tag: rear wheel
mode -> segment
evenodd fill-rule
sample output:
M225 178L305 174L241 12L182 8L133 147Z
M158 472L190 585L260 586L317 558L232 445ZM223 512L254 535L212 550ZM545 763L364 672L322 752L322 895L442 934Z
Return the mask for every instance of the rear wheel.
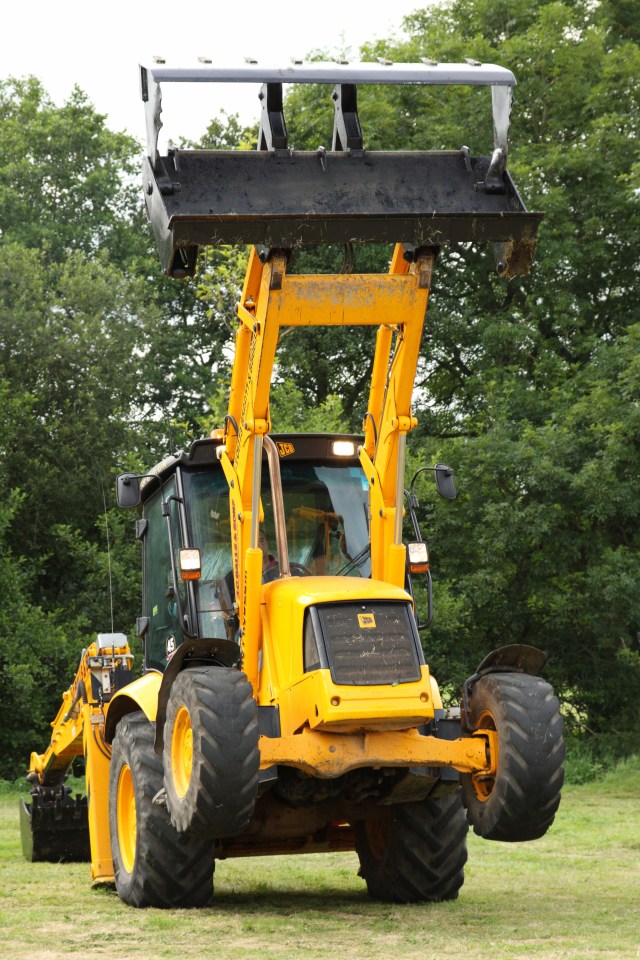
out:
M355 822L356 849L360 860L360 875L365 879L369 895L376 900L404 903L455 899L464 881L464 867L467 858L466 837L468 828L459 790L439 798L427 798L418 802L392 805L383 819Z
M252 816L258 787L259 763L257 707L245 675L235 668L216 667L188 669L179 674L170 691L164 730L164 781L168 807L172 822L179 832L190 831L206 837L220 839L238 835L247 827Z
M560 802L560 795L564 777L563 764L565 753L559 704L550 685L538 677L515 673L498 673L485 675L475 682L469 696L470 711L467 721L469 728L496 730L498 761L492 774L461 774L463 801L475 833L487 839L506 841L526 841L536 839L544 835L552 823Z
M162 789L162 759L154 752L154 733L152 725L140 711L124 717L120 722L113 742L109 792L109 820L116 889L122 900L135 907L205 907L212 898L214 865L213 843L198 837L177 834L165 808L153 803L153 799Z

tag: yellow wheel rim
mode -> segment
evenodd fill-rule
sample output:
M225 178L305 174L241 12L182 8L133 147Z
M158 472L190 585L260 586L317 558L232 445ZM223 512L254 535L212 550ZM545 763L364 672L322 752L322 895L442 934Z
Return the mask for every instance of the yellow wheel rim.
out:
M171 770L174 788L179 797L184 797L188 790L191 780L193 761L193 732L189 712L185 706L181 706L177 711L173 727L171 745Z
M137 838L137 825L135 795L132 773L129 766L125 764L121 769L118 782L116 807L117 813L118 843L121 857L122 865L127 873L131 874L134 868Z
M495 770L497 769L498 757L495 755L493 766L493 773L478 773L472 774L472 782L475 794L478 800L483 803L489 799L494 789L496 780ZM475 730L489 730L496 731L496 726L493 717L488 711L484 711L478 721Z

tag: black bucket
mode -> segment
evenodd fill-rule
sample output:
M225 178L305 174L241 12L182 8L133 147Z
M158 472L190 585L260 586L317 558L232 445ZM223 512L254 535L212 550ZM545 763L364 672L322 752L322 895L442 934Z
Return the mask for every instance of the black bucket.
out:
M33 862L87 862L91 861L89 835L87 798L79 795L72 796L69 786L37 787L31 792L31 804L21 798L19 802L22 849L26 859Z

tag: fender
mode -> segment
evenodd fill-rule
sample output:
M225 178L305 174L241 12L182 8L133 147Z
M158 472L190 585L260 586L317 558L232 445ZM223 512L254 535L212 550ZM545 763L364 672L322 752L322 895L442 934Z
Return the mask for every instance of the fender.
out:
M482 660L477 669L475 677L470 680L491 672L519 672L537 676L546 664L547 656L544 652L535 647L524 644L511 644L492 651Z
M156 724L155 751L162 752L164 723L168 698L172 684L179 673L193 662L200 663L211 663L223 666L233 666L239 663L241 654L238 644L224 639L202 639L187 641L180 645L163 673L154 670L150 671L117 692L109 703L105 724L105 741L111 745L119 721L126 715L141 709L152 724Z
M471 731L466 719L469 715L469 699L473 686L478 679L490 673L504 673L515 672L538 676L545 665L547 660L547 655L538 648L524 644L511 644L492 651L481 661L475 674L465 681L462 688L461 713L463 734Z
M150 671L116 692L108 705L105 722L104 738L107 743L111 744L115 735L117 724L126 715L141 709L150 722L155 722L158 704L158 695L163 678L162 674L156 671Z

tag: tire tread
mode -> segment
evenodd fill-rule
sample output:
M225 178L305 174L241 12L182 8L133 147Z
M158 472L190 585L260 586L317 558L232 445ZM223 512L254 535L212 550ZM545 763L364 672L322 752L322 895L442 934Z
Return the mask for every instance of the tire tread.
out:
M564 778L563 764L565 753L559 703L550 685L540 678L524 674L488 674L477 681L472 691L470 724L473 729L483 712L488 711L494 718L498 735L498 767L494 787L489 797L482 802L476 795L470 774L462 774L462 794L468 817L475 833L487 839L515 842L537 839L544 835L552 823L560 802L560 794Z
M209 667L185 670L175 681L169 699L164 739L164 782L172 823L180 833L189 831L205 837L220 839L238 835L247 827L253 813L259 780L259 764L257 708L246 676L236 668ZM171 764L171 724L175 709L181 702L186 702L196 722L192 722L194 740L192 781L185 796L180 798L174 789L170 774Z
M464 867L467 858L466 839L468 829L459 789L452 794L438 799L428 797L422 801L400 804L391 808L387 847L383 857L377 857L371 849L365 823L361 821L355 824L356 845L361 867L360 871L366 882L369 894L373 899L389 902L409 903L455 899L464 881Z
M152 802L162 786L162 760L154 751L154 729L141 711L125 716L119 723L112 751L109 810L112 851L116 888L121 898L131 906L168 908L205 907L212 899L215 862L212 843L195 836L180 836L172 825L166 809ZM121 864L115 799L121 763L128 763L133 778L136 797L137 849L132 873L128 874Z

